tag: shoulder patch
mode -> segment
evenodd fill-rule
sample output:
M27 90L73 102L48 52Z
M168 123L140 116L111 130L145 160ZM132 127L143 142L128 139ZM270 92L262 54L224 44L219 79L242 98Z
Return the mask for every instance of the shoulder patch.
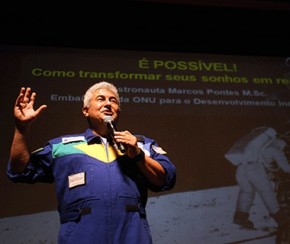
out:
M168 153L161 148L162 147L158 147L154 145L152 145L152 149L157 153L161 154L165 154Z

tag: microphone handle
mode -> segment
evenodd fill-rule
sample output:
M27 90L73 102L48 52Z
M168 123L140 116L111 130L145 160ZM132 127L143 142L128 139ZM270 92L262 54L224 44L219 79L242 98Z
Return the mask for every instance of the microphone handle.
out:
M118 149L123 153L125 153L125 146L121 143L117 143Z
M115 129L112 123L110 122L107 123L107 124L110 132L113 139L116 143L119 150L123 153L125 153L125 146L121 143L115 141L114 136Z

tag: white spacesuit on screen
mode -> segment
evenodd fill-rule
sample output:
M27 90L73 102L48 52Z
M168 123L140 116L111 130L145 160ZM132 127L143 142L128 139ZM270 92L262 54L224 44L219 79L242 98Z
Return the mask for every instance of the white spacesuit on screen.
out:
M236 209L234 216L234 223L238 224L247 228L254 228L254 224L250 219L249 213L255 199L256 192L259 194L267 209L278 225L283 225L285 222L285 215L280 208L273 183L269 174L271 171L279 169L289 173L290 171L290 165L284 152L284 149L286 145L285 141L277 138L275 129L264 127L260 127L255 129L236 143L224 156L236 166L236 179L239 186L239 191ZM243 151L248 150L248 152L243 155Z

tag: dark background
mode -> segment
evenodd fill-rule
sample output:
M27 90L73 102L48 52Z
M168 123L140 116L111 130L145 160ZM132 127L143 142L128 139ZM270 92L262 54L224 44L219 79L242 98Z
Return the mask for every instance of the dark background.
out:
M51 2L44 2L37 4L12 3L1 7L0 27L1 33L0 44L17 45L30 45L37 46L106 49L169 51L249 55L288 56L290 49L289 21L290 11L290 1L220 1L206 0L202 1L186 0L179 1L175 0L159 1L123 1L119 3L108 1L104 3L88 3L84 2L73 4L72 2L59 4Z

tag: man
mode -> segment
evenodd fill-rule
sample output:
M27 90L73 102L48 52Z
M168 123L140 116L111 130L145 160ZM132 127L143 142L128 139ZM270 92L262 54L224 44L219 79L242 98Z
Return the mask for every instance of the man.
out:
M59 243L79 244L106 243L153 243L146 215L145 209L149 190L157 192L171 189L175 186L176 168L167 157L166 152L161 149L154 140L141 135L134 135L127 131L117 131L113 128L118 122L120 111L120 102L117 89L113 84L103 81L90 87L85 94L82 111L88 122L89 127L84 133L71 135L67 135L52 139L43 147L31 153L29 149L28 139L32 123L47 106L42 104L38 109L34 109L36 94L29 88L22 88L14 106L14 114L16 122L14 137L12 142L10 159L8 165L7 174L12 181L29 183L40 182L54 182L58 201L58 210L60 217ZM125 148L123 153L120 149L120 144Z

